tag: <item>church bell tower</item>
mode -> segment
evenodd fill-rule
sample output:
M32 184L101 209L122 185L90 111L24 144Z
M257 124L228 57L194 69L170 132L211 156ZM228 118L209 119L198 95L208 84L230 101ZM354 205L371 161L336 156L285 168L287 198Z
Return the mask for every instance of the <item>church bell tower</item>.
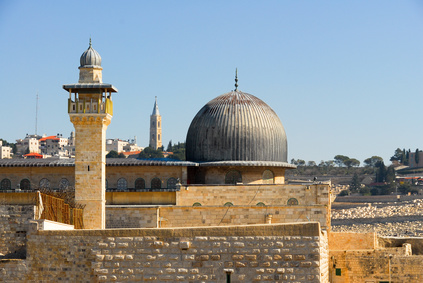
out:
M154 149L156 150L161 147L162 147L162 138L161 119L161 115L159 114L159 110L157 102L157 95L155 98L155 103L153 109L152 115L150 117L150 139L149 146Z
M85 205L84 214L84 223L85 229L105 229L105 188L106 184L105 171L105 148L106 130L111 121L113 114L112 94L118 91L113 85L102 83L102 76L101 57L97 51L92 48L91 39L90 40L89 48L80 56L79 78L79 82L75 84L62 85L69 94L68 105L68 111L71 121L75 128L75 202Z

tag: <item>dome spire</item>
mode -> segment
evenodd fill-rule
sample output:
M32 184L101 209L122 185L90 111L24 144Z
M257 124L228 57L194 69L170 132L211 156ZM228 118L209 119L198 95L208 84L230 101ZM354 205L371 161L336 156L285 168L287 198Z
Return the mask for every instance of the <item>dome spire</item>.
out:
M89 43L89 47L92 47L91 37L90 35Z
M235 81L235 91L237 91L238 85L238 84L237 69L236 67Z

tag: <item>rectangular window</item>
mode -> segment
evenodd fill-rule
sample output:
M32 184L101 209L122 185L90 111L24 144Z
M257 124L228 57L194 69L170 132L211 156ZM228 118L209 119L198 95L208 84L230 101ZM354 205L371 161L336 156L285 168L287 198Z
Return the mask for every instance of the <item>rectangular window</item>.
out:
M336 276L341 276L341 269L340 268L336 268Z

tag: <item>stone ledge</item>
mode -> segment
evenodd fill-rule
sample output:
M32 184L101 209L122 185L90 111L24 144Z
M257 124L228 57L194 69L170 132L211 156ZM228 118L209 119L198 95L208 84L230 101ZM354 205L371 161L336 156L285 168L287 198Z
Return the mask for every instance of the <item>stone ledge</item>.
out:
M51 236L97 236L120 237L125 236L129 237L134 236L178 237L212 236L320 236L320 224L317 222L305 222L301 223L290 224L254 225L225 226L221 227L216 226L202 227L161 228L159 229L154 228L134 229L115 229L93 230L77 230L55 231L38 231L36 235Z

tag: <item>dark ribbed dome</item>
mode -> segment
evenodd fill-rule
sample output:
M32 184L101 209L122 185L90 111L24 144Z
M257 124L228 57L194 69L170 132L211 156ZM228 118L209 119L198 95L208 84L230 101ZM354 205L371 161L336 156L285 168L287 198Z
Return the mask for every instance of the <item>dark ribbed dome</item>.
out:
M233 91L222 95L210 101L200 110L194 118L188 130L186 141L186 156L187 160L200 162L223 161L266 161L287 162L287 141L285 131L281 122L277 115L266 103L254 96L240 91Z
M81 55L80 60L80 67L90 68L95 67L101 67L101 57L97 51L93 49L91 43L91 38L90 41L89 48Z

